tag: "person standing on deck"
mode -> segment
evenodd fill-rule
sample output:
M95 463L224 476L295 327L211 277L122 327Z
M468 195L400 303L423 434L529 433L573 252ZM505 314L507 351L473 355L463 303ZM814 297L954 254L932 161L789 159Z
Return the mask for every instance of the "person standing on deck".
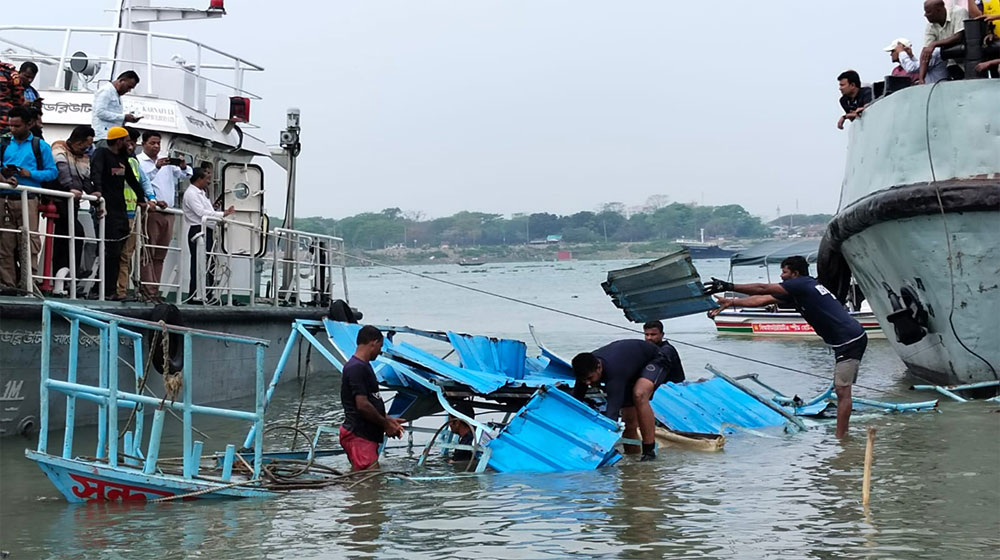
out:
M129 281L132 271L132 258L135 251L138 234L135 230L135 216L137 211L141 212L146 209L146 205L138 203L137 198L131 189L125 189L127 214L130 234L123 244L117 281L116 296L120 299L125 299L128 294ZM132 127L125 127L128 134L127 144L128 162L133 174L139 181L148 203L156 204L156 195L148 178L141 171L139 162L134 155L140 132Z
M206 215L221 219L235 212L235 207L231 206L223 212L215 210L206 193L211 180L211 172L200 168L194 170L189 185L184 192L182 205L185 224L187 226L190 255L189 288L189 297L193 298L197 291L197 265L198 261L197 248L197 235L202 231L202 220ZM204 233L206 252L211 251L213 247L213 229L209 226ZM214 277L209 266L206 266L206 294L211 294ZM195 299L188 303L204 303Z
M847 435L852 407L852 385L856 382L860 363L868 343L867 335L864 329L829 291L809 275L809 264L803 256L791 256L781 262L781 283L735 284L713 278L705 287L709 294L736 291L750 297L730 298L715 296L721 306L708 312L711 318L728 307L760 307L776 303L792 303L814 330L834 351L835 358L834 375L834 390L838 399L836 436L841 438Z
M159 293L159 284L162 280L163 265L174 230L174 215L160 210L177 207L176 194L179 181L191 179L193 169L188 166L184 158L177 158L174 165L168 157L159 157L161 142L161 134L155 131L145 131L142 140L142 150L137 157L143 172L150 180L156 196L156 206L150 205L150 210L145 217L147 244L154 246L148 249L148 258L143 259L141 277L146 296L156 300Z
M403 435L404 429L399 419L386 416L385 406L380 396L378 382L370 362L380 356L384 335L374 326L364 325L357 334L357 350L343 368L341 391L341 401L345 416L344 423L339 430L340 442L354 470L363 470L377 466L380 445L386 436L398 438Z
M616 422L621 415L626 421L625 433L635 435L636 427L641 434L642 448L642 461L655 459L655 419L650 403L655 390L666 381L679 382L684 380L683 366L675 349L668 344L661 347L649 342L631 339L626 339L613 342L590 353L581 353L573 358L572 365L576 381L573 391L574 398L583 400L589 388L603 385L606 401L604 415Z
M83 239L85 231L76 214L79 207L79 199L84 194L100 195L99 191L95 194L90 176L90 158L88 153L93 143L94 130L88 125L81 125L74 128L67 140L53 142L52 147L53 158L56 164L59 189L73 194L77 200L74 204L74 211L71 216L67 199L54 199L60 217L55 221L53 234L60 236L67 236L72 226L76 240L76 246L71 248L69 238L56 237L53 241L52 271L57 272L63 268L69 268L71 250L75 253L77 271L70 271L79 278L87 276L83 262Z
M92 126L95 131L95 137L98 147L106 146L108 140L107 136L110 129L114 127L122 127L127 123L136 123L142 118L125 112L120 98L134 89L140 80L136 72L129 70L119 75L117 79L102 86L95 94L93 103Z
M94 191L102 193L105 200L105 260L104 292L107 299L117 300L117 283L123 245L131 234L127 210L126 189L131 189L128 199L134 193L137 203L144 203L146 199L139 180L135 175L129 162L130 154L128 148L129 133L122 127L112 127L107 132L106 145L96 149L91 161L91 177Z
M41 187L43 183L56 179L58 172L49 144L31 133L30 128L33 110L24 104L11 109L7 115L11 136L0 139L0 166L4 180L0 192L0 227L9 230L19 230L23 227L22 192L13 188L17 186ZM27 194L27 206L28 228L30 232L28 262L24 261L24 255L19 244L22 234L18 232L0 232L0 283L6 288L21 288L17 275L19 270L22 275L30 268L33 276L38 274L37 257L41 248L41 238L37 235L39 218L37 194Z

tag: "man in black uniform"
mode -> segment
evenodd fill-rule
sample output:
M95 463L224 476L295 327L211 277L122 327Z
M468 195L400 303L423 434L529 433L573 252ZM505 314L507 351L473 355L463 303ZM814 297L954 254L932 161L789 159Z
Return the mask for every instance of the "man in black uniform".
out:
M616 421L622 416L626 419L626 435L635 433L635 424L631 425L633 417L642 437L642 461L655 459L655 418L650 404L653 394L658 386L668 381L679 382L685 380L681 361L675 349L666 342L660 347L642 340L627 339L613 342L590 353L580 353L571 360L576 380L573 395L582 401L588 389L593 386L603 386L606 398L605 416Z
M867 346L867 335L864 329L826 288L809 275L808 261L803 256L791 256L782 261L781 284L734 284L713 278L706 286L708 293L714 293L735 291L751 297L729 298L715 296L721 306L708 313L713 317L728 307L761 307L777 303L791 303L822 339L833 349L835 358L834 375L834 390L838 399L836 436L841 439L847 434L852 407L852 386L856 381L861 360Z

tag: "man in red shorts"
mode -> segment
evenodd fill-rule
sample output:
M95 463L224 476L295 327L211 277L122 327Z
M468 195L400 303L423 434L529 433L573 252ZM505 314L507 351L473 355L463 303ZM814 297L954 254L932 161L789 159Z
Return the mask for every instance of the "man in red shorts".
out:
M342 378L341 398L345 416L344 424L340 427L340 442L348 457L354 471L376 467L379 454L378 449L385 435L398 438L405 432L398 418L387 417L384 404L380 396L378 382L370 362L380 355L384 336L375 326L364 325L357 335L357 350L344 366Z

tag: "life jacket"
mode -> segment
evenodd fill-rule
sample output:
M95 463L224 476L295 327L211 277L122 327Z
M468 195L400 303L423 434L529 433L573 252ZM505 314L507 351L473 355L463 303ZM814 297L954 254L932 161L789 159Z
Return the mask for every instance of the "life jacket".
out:
M0 62L0 134L9 129L8 114L13 107L24 104L23 90L20 81L16 67L11 64L4 62Z
M125 184L124 189L124 196L127 215L129 219L134 219L136 210L138 197L130 185ZM128 161L136 178L140 177L139 172L139 163L135 157L130 157Z

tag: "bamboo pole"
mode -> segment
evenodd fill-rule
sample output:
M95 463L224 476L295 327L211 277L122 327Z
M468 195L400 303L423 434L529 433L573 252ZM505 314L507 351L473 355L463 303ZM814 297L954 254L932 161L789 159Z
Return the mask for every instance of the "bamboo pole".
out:
M869 426L867 433L867 439L864 463L863 485L862 492L862 505L868 506L870 497L871 470L873 459L874 444L876 429Z

